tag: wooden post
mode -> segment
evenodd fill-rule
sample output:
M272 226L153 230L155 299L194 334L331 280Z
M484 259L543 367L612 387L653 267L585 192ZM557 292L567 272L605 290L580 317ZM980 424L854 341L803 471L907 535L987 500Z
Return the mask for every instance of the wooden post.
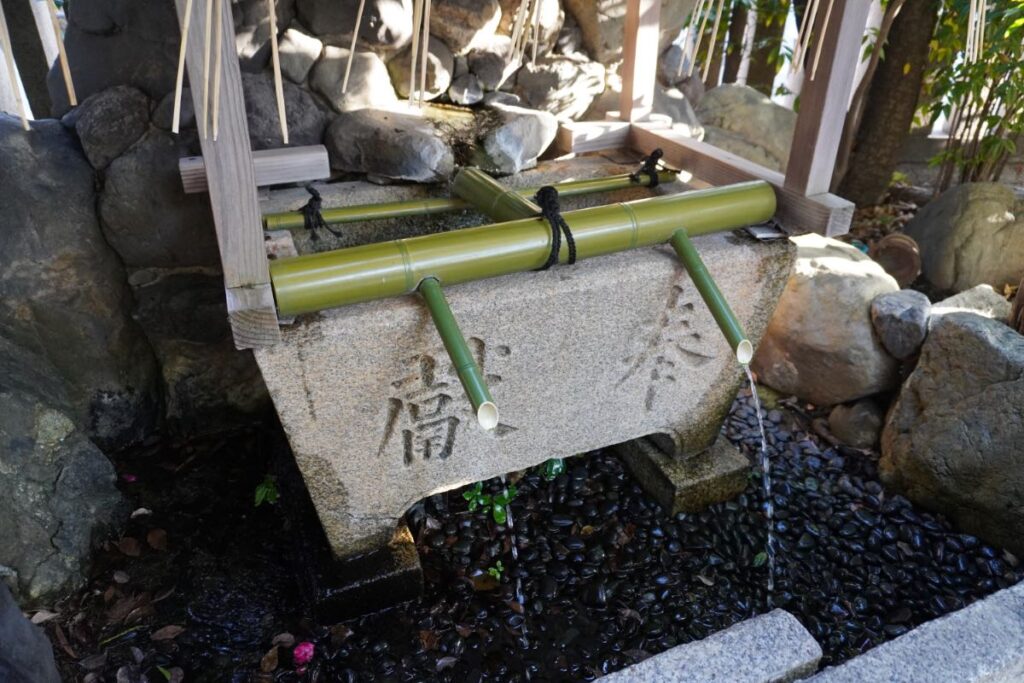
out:
M268 346L281 341L270 280L243 97L240 72L235 47L231 2L221 2L220 7L222 78L219 92L220 130L216 142L211 137L200 139L223 269L229 318L236 347L241 349ZM190 21L186 60L194 106L198 116L203 114L204 48L205 17L201 11ZM179 21L183 19L186 0L176 0Z
M660 0L628 0L624 31L622 74L622 89L620 97L620 118L624 121L637 121L646 119L652 111L658 64L660 33Z
M785 177L785 187L806 196L825 193L829 190L853 83L859 61L861 42L870 5L867 0L835 0L828 25L824 25L824 12L819 13L819 20L814 28L815 39L823 41L819 64L815 76L811 79L815 47L811 48L800 99L800 107L791 147L791 151Z

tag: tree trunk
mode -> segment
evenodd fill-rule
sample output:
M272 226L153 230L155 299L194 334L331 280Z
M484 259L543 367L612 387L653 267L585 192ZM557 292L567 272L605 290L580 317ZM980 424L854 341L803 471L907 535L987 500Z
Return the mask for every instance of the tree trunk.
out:
M907 0L892 24L888 44L872 80L862 121L857 132L847 171L837 193L861 206L877 203L887 189L915 115L929 50L929 44L938 16L940 0Z
M743 55L742 42L746 27L748 12L746 6L736 1L733 5L728 31L728 52L725 58L725 64L722 83L732 83L736 82Z
M771 95L774 80L780 66L779 53L785 24L786 8L782 7L780 0L758 0L756 7L758 20L747 80L747 85L756 89L767 95Z

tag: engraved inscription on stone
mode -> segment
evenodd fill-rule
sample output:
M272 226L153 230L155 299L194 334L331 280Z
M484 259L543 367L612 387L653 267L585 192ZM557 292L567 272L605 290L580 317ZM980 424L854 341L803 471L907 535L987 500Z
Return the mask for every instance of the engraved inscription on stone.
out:
M378 449L378 456L385 456L399 449L404 463L408 467L418 460L426 462L434 458L445 459L452 455L461 429L478 429L472 408L444 349L440 348L414 355L403 361L404 375L391 383L393 394L388 400L383 436ZM489 370L512 354L508 346L500 345L490 349L483 340L474 337L466 340L491 389L502 381L502 375ZM515 430L511 425L499 423L492 433L499 438Z
M645 377L647 384L644 403L646 410L653 410L659 389L677 380L675 372L683 367L700 367L713 359L714 355L700 333L692 329L695 310L704 304L696 291L689 293L681 285L673 285L665 306L657 320L653 320L645 325L643 331L635 338L643 345L636 353L624 359L627 369L615 385L620 386L635 376Z

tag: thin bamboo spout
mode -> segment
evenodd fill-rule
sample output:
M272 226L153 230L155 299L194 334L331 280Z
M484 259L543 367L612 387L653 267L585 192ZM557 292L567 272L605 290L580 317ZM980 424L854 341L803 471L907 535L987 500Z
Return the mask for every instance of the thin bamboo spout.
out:
M449 285L535 269L545 265L551 249L551 229L545 219L537 217L272 261L270 265L271 278L280 315L286 316L414 292L424 278L433 277ZM762 180L573 211L563 213L575 237L577 256L580 260L642 246L666 243L682 224L691 236L740 228L769 219L775 212L776 202L773 188ZM569 254L564 243L558 260L565 263Z
M454 368L466 393L472 404L480 426L486 430L494 429L498 423L498 410L492 398L483 375L473 356L444 295L439 281L435 278L426 278L419 285L418 290L423 297L431 314L434 323L452 362Z

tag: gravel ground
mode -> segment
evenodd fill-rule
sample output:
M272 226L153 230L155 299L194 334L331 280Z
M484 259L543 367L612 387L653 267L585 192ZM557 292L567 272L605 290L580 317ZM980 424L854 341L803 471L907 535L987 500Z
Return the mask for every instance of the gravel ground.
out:
M699 514L668 516L637 486L614 455L600 451L566 461L566 471L548 480L541 467L509 478L519 490L511 505L518 556L513 560L510 530L484 510L469 511L461 490L433 496L409 513L428 585L424 597L397 608L333 625L315 623L296 594L285 556L292 552L285 516L252 507L252 489L263 475L253 471L251 448L267 440L257 432L235 453L192 465L187 498L177 495L175 481L157 498L136 495L160 508L171 548L133 557L112 546L98 564L93 586L69 603L48 627L63 625L76 658L58 646L65 671L83 675L82 659L104 656L91 681L164 680L168 675L196 681L456 681L591 680L680 643L695 640L768 609L764 506L759 473L754 467L745 493ZM943 519L916 509L900 496L889 494L876 482L876 455L833 446L813 432L816 416L794 406L768 411L766 424L772 462L777 558L774 604L793 612L824 647L824 665L837 663L1018 580L1017 559L970 536L955 533ZM117 588L125 595L149 594L149 609L128 637L116 635L127 622L109 623L110 602L104 590L116 570L129 580ZM754 459L760 442L748 393L739 395L726 426L727 436ZM312 643L312 661L302 665L293 658L297 643ZM169 623L185 628L173 637L155 641L150 636ZM219 480L241 465L248 467L229 490ZM221 496L202 498L203 484L220 487ZM152 603L170 581L176 587L171 597ZM500 494L501 482L486 482L482 493Z

